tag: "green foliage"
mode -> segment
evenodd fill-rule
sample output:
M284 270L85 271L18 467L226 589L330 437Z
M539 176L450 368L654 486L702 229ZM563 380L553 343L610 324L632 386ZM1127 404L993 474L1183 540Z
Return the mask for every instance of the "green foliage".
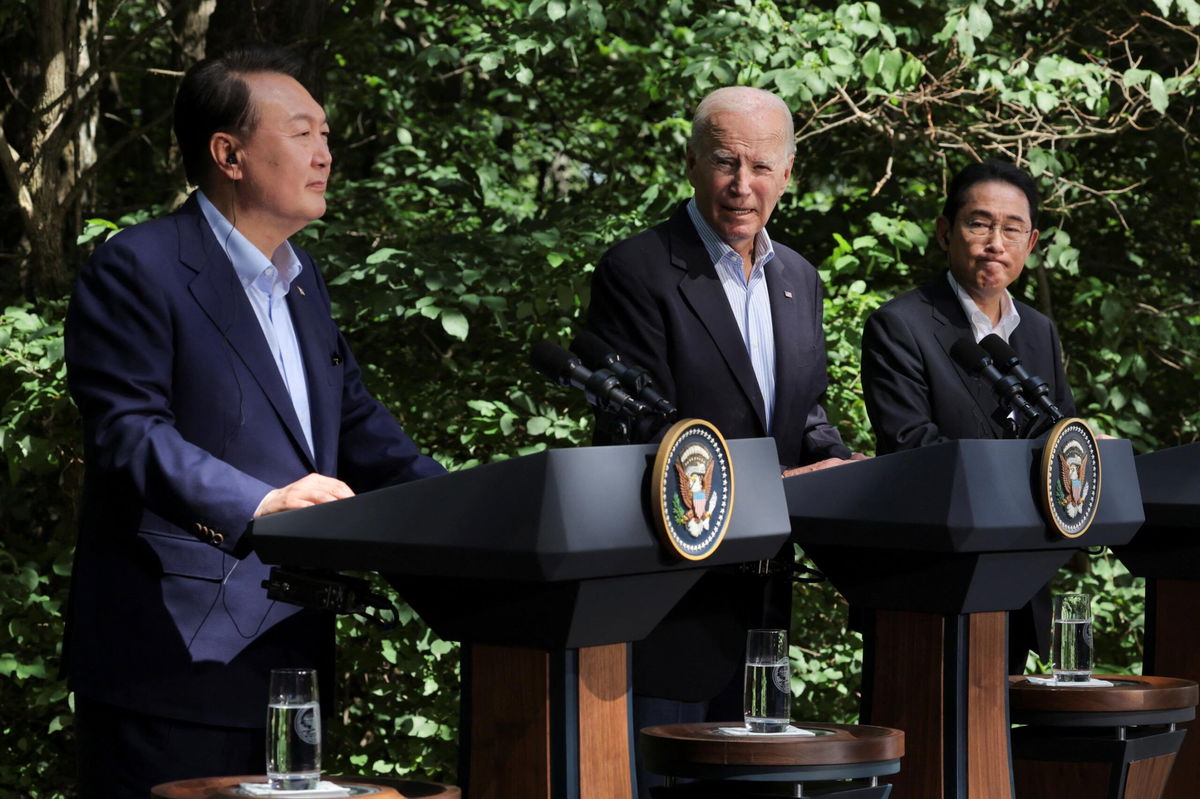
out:
M1057 320L1079 406L1102 430L1131 438L1139 451L1191 441L1200 436L1200 318L1196 264L1200 152L1194 115L1200 6L1193 0L1155 0L1154 10L1073 0L974 0L878 2L497 0L481 3L351 0L328 8L316 51L327 54L323 83L336 154L327 215L296 238L316 256L331 286L335 310L374 390L421 443L452 469L589 440L590 416L582 401L530 373L524 355L538 339L569 340L587 303L591 268L607 245L662 219L690 192L681 168L691 106L710 88L738 81L775 90L796 110L797 150L792 189L771 217L771 234L817 263L825 285L830 417L857 450L873 449L858 377L860 331L871 310L940 271L945 261L931 234L949 175L973 158L997 154L1028 167L1046 198L1041 244L1015 291ZM21 757L0 765L0 792L52 796L69 782L69 707L54 672L79 471L75 414L62 388L60 305L4 294L0 326L0 446L9 479L0 484L0 605L0 716ZM332 732L331 769L453 778L457 699L456 652L406 609L389 633L347 619L341 622L341 715ZM73 237L84 247L171 202L184 187L146 177L173 174L167 126L155 120L170 103L173 78L145 68L180 69L161 9L184 4L103 3L108 53L142 36L124 59L108 61L97 141L102 166ZM855 717L860 643L845 627L845 606L828 585L799 585L792 639L797 717L848 720ZM1098 596L1100 661L1113 669L1134 668L1140 659L1141 587L1106 556L1062 575L1062 587L1083 587ZM103 160L106 150L143 121L130 158ZM3 40L32 53L36 35ZM17 25L25 18L8 8L0 17Z
M458 645L436 638L405 603L399 602L395 618L371 617L389 628L353 617L340 617L338 628L339 650L349 662L339 675L337 704L341 715L331 726L325 768L331 772L399 777L451 779L456 771L459 700Z
M792 666L793 719L837 723L857 723L859 715L859 697L862 673L862 645L861 636L848 630L848 605L829 582L795 584L793 594L794 611L789 641Z
M58 678L62 618L69 578L80 457L74 448L78 415L66 396L62 350L61 307L50 307L43 316L26 305L5 308L0 315L0 451L5 475L0 483L0 615L0 725L9 755L0 760L0 794L24 788L49 797L71 784L73 757L69 734L71 715L65 683Z

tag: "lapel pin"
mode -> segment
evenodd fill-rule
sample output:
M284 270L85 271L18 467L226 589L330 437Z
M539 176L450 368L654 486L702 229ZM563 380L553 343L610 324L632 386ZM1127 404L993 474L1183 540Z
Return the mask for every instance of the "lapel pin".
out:
M793 296L792 292L789 290L784 290L784 294L785 298L791 299Z
M296 288L299 293L299 295L303 297L306 296L306 295L302 287L297 285Z

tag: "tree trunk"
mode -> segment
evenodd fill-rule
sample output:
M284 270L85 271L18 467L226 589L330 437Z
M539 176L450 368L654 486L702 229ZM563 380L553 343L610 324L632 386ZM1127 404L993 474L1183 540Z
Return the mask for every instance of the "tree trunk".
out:
M67 268L68 238L65 223L80 200L80 178L96 161L95 135L98 121L97 84L98 10L96 0L45 0L37 6L36 29L40 81L25 130L21 134L19 151L0 124L0 168L17 202L24 228L23 247L27 255L20 280L25 294L32 299L61 297L69 286L72 270Z

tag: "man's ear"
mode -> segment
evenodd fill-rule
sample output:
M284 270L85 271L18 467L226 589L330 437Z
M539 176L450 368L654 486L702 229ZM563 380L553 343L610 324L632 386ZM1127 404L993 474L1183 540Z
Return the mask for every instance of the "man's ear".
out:
M1031 232L1026 256L1032 253L1039 239L1039 231L1035 227Z
M944 250L948 250L949 246L949 240L951 224L943 215L939 215L935 221L935 235L939 245Z
M690 143L686 146L685 153L685 174L690 184L695 187L696 183L694 178L695 170L698 161L698 157Z
M240 162L238 156L239 144L236 138L230 134L223 132L216 132L211 137L209 143L209 152L213 167L231 181L239 180L242 175Z

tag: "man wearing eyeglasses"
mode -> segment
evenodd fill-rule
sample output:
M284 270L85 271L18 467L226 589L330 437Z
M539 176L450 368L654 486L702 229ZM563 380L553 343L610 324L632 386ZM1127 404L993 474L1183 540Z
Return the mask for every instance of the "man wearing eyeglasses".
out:
M929 284L895 298L870 315L862 338L862 373L865 403L875 432L878 455L954 439L1014 437L1016 427L984 381L967 373L949 354L950 347L968 334L976 341L995 332L1017 351L1026 370L1047 380L1053 401L1068 416L1075 415L1075 404L1066 381L1059 338L1051 319L1012 297L1007 288L1019 277L1038 239L1037 221L1039 198L1034 180L1020 168L1002 161L990 160L965 167L952 179L942 213L936 220L936 241L947 252L949 269Z
M1037 224L1039 197L1033 178L1012 163L991 160L966 166L951 181L942 212L935 224L937 242L948 255L948 270L927 285L894 298L873 313L867 322L862 339L862 377L866 407L875 432L877 455L963 438L1014 438L1016 426L984 380L967 373L948 353L952 345L969 335L977 342L994 332L1015 349L1027 371L1045 378L1050 387L1050 397L1067 417L1077 412L1066 378L1058 334L1050 319L1012 296L1008 288L1019 276L1038 239ZM1009 647L1010 674L1021 671L1030 648L1045 656L1049 648L1050 593L1045 587L1012 617ZM865 618L855 623L865 627L864 636L872 636Z

